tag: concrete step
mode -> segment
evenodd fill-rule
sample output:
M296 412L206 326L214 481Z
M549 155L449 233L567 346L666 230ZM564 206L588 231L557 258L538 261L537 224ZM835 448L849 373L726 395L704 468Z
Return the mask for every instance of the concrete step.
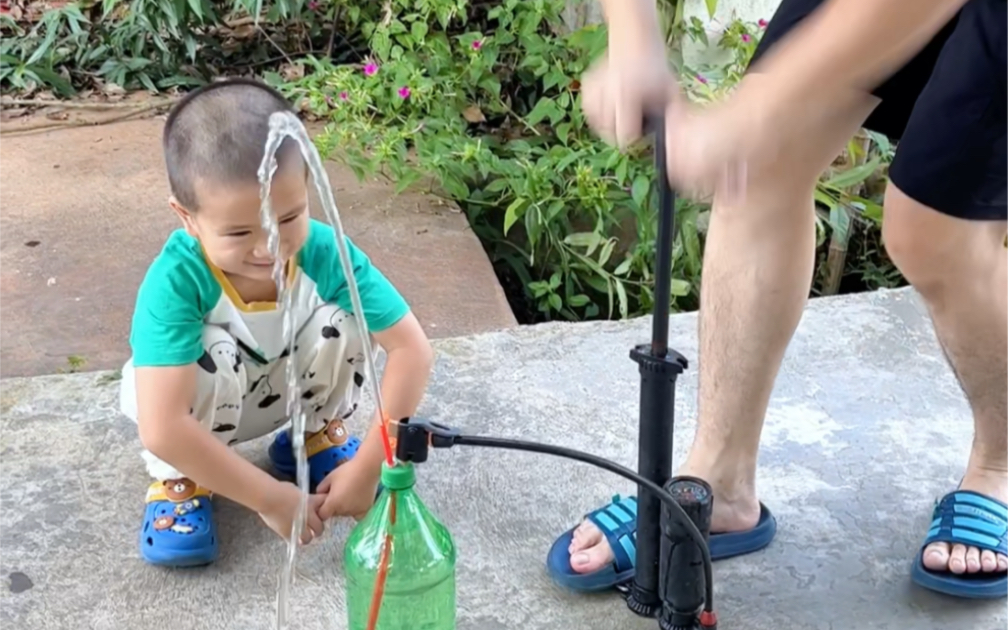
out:
M1005 601L954 601L912 586L908 569L928 528L934 498L956 487L972 441L971 414L937 344L925 311L914 293L903 290L814 300L805 313L778 378L764 427L757 484L761 498L778 519L777 538L762 552L715 563L714 576L720 627L729 630L928 630L1005 628ZM33 630L151 628L178 630L274 630L276 587L287 548L255 515L225 499L215 499L222 554L217 563L204 569L166 572L140 560L138 542L147 478L134 425L118 414L115 373L83 373L0 380L0 442L4 465L0 485L1 572L10 584L0 591L0 626ZM459 446L449 451L435 451L419 468L418 492L454 535L458 548L458 630L655 630L657 622L634 617L617 594L579 596L552 585L543 562L554 539L589 511L634 485L601 470L549 456ZM650 338L650 317L630 321L540 325L434 342L439 359L420 414L473 434L519 438L581 449L636 468L640 373L628 356L629 348ZM345 630L343 547L351 522L330 520L323 538L301 550L293 598L293 626L305 630ZM696 315L671 317L669 343L691 362L677 382L674 457L680 463L695 430L697 381ZM236 446L240 454L265 467L269 437ZM356 433L368 423L368 404L350 423Z
M160 145L163 116L103 126L72 128L20 136L5 136L0 146L3 169L0 223L0 288L3 300L0 360L3 376L37 375L72 369L77 357L85 362L82 369L117 368L129 356L128 337L135 292L150 261L179 222L167 205L169 193ZM392 187L382 182L358 182L350 170L330 162L326 167L347 232L405 294L431 338L462 335L506 328L517 324L488 259L463 214L434 197L412 192L394 197ZM323 219L321 208L315 202L312 214Z

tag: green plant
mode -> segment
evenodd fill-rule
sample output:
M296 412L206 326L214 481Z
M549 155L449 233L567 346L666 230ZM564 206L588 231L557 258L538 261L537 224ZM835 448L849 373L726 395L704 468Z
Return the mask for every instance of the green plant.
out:
M484 243L521 321L629 317L649 312L653 304L656 209L652 186L657 178L647 145L621 152L599 140L587 126L580 107L579 76L606 45L605 27L590 25L569 33L560 22L561 0L505 0L490 6L459 0L390 0L381 19L363 25L371 53L359 64L337 66L313 56L305 60L309 73L293 83L274 73L267 78L329 124L317 141L321 152L347 163L361 178L380 175L394 182L398 191L420 184L459 203ZM886 149L880 138L856 140L818 186L820 244L843 250L841 258L826 252L819 269L843 270L853 222L871 229L881 216L877 200L867 189L884 165ZM684 37L721 48L729 60L712 66L693 68L681 61L675 62L690 97L701 102L720 98L739 81L757 44L763 24L731 21L712 45L700 20L681 20L681 1L662 3L669 38ZM707 206L680 200L672 284L674 310L697 307ZM867 282L889 282L887 274L863 269Z
M342 59L353 58L356 44L339 33L357 30L361 16L377 16L377 7L369 13L356 6L345 11L340 3L321 4L316 0L277 0L264 7L259 0L82 0L50 9L40 16L32 14L0 16L0 85L26 93L45 87L66 98L80 90L112 83L122 88L156 91L202 84L223 71L231 73L284 63L289 65L306 52L319 52Z
M651 309L656 215L651 187L656 178L649 152L642 146L624 154L597 139L587 126L581 111L578 79L590 61L605 49L606 35L603 27L591 26L567 34L559 21L563 3L556 0L505 0L494 7L472 7L463 0L397 0L388 19L369 30L372 56L362 65L334 67L320 60L310 60L312 72L294 85L272 76L273 82L304 102L311 111L332 120L318 142L322 151L346 162L362 177L378 174L395 181L400 190L422 180L461 204L504 278L525 288L524 298L511 297L526 319L628 317ZM690 308L696 301L695 280L699 271L700 243L695 228L698 206L681 202L681 229L675 250L677 272L672 287L679 308Z

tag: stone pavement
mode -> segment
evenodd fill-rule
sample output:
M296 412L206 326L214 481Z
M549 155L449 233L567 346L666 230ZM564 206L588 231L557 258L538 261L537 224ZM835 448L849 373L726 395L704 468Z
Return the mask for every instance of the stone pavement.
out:
M163 116L96 127L80 127L19 136L4 136L0 149L3 172L0 223L0 290L3 302L0 359L3 377L48 374L76 367L91 370L118 368L128 357L128 333L135 293L147 266L178 221L167 205L168 192L160 144ZM431 196L414 193L393 196L391 186L380 182L359 183L350 170L331 162L326 165L346 231L403 292L431 337L457 336L506 328L517 324L481 245L470 229L465 216ZM315 203L312 214L322 219L321 208Z
M932 500L955 486L972 441L970 415L914 294L903 290L813 301L786 358L767 419L758 485L763 498L780 520L777 540L763 552L715 564L716 598L722 630L993 630L1006 627L1005 602L959 602L914 588L907 572L928 525ZM210 568L174 572L146 566L138 557L138 533L146 484L134 427L117 415L115 374L83 373L1 381L0 573L9 583L0 596L0 626L12 630L94 629L272 630L275 594L285 547L255 516L222 499L217 502L223 557ZM459 630L649 629L657 624L635 618L615 595L577 596L552 586L544 570L544 556L554 537L592 507L632 487L602 471L547 456L456 447L422 465L418 489L453 532L460 550L458 590ZM627 322L545 325L437 341L437 370L421 412L470 433L517 437L580 448L634 467L639 378L628 348L649 338L648 318ZM293 611L300 630L345 629L341 549L350 525L341 521L301 554ZM697 372L694 364L678 382L675 460L680 461L694 430ZM696 361L695 315L675 315L670 326L672 346ZM238 447L251 459L265 465L267 438Z

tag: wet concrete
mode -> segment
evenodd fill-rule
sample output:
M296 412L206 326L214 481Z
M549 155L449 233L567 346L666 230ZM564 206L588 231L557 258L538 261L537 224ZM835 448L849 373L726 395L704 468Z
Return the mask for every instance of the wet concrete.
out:
M763 552L715 563L715 589L722 630L994 630L1006 627L1005 601L963 603L913 587L908 571L928 526L933 499L954 488L965 464L972 433L970 413L934 339L924 311L914 294L905 290L813 301L802 321L775 388L764 432L757 489L780 523L776 540ZM134 425L117 414L115 373L85 373L1 381L0 575L24 574L35 587L0 591L0 627L13 630L170 628L174 630L272 630L275 594L285 547L255 515L223 499L216 500L223 555L211 568L180 571L151 568L139 559L138 534L147 484ZM632 487L603 471L545 456L459 447L435 454L420 470L419 492L453 532L459 547L458 604L459 630L654 629L657 624L634 617L616 595L579 596L553 586L544 569L544 556L554 538L591 508ZM439 362L421 412L470 433L526 438L584 449L632 467L635 463L639 377L627 351L650 336L648 318L627 322L546 325L436 341ZM341 550L350 524L339 521L301 555L294 607L295 627L305 630L345 629ZM678 383L674 454L680 462L696 426L696 316L680 314L671 320L671 345L694 362ZM265 466L268 438L237 447L244 455Z
M135 292L148 265L179 222L166 204L169 195L160 146L163 117L92 127L80 127L19 136L5 136L0 146L4 180L0 191L0 289L3 305L0 317L0 364L3 376L22 376L119 367L129 356L128 337ZM481 245L461 213L431 196L412 192L394 197L392 186L379 181L359 182L350 170L331 162L326 165L346 231L405 294L430 337L456 336L506 328L517 324ZM321 208L315 203L312 214L323 219Z

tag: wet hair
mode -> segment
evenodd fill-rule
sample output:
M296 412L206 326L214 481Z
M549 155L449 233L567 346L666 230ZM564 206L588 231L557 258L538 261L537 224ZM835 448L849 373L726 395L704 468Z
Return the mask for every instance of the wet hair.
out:
M242 78L231 78L206 85L188 94L174 106L168 117L163 132L163 149L171 192L181 205L191 212L195 212L199 205L195 189L197 179L223 185L258 183L258 172L269 131L269 118L274 112L294 111L289 102L276 90L258 81ZM278 168L294 156L299 157L295 142L287 138L276 155Z

